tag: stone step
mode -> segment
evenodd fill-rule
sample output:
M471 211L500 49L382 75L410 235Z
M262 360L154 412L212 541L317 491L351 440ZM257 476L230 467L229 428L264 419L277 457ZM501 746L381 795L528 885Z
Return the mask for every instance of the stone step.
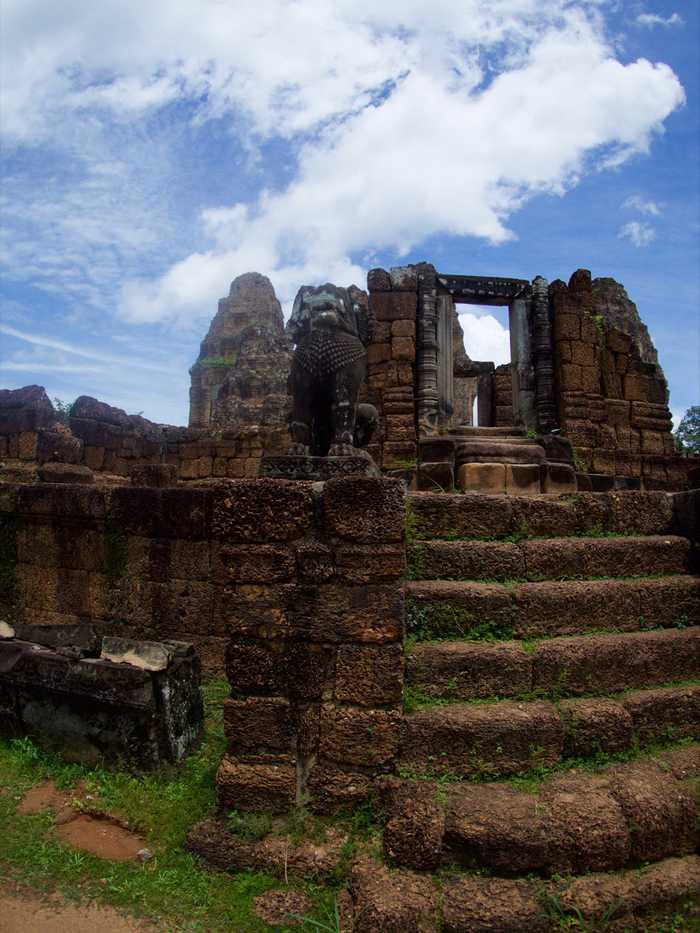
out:
M554 638L531 644L518 641L449 641L416 645L409 653L406 664L406 684L420 689L420 693L428 697L461 700L470 700L494 697L515 697L536 693L543 696L600 695L678 681L700 679L700 626L683 630L669 629L621 634Z
M514 535L559 537L595 533L610 533L644 535L664 535L672 530L673 509L671 496L663 492L618 491L605 493L582 493L561 495L519 496L418 492L408 495L409 529L417 538L463 539L505 537Z
M459 435L455 438L457 449L464 447L466 448L482 446L502 445L538 446L533 439L525 436L506 434L500 435Z
M479 868L506 874L538 873L544 875L621 870L626 866L694 853L698 838L695 786L700 762L698 746L693 747L690 767L686 753L682 772L675 766L673 755L658 759L646 757L591 773L578 769L559 772L538 784L527 784L524 790L511 783L456 783L444 785L439 795L436 783L387 777L376 782L386 820L383 840L386 854L399 866L433 870L446 861L470 869ZM695 776L690 781L685 778L689 771Z
M452 872L434 878L406 869L393 870L369 858L358 859L352 867L349 890L339 896L341 929L364 933L438 933L561 933L562 929L650 933L697 930L697 902L700 897L700 856L689 855L684 857L672 857L650 865L621 872L599 872L549 881L527 878L508 878Z
M496 439L486 438L471 438L467 440L457 442L455 449L455 463L457 467L465 463L506 463L542 464L546 459L544 449L527 438L500 438Z
M700 578L687 575L651 578L505 584L435 580L407 582L406 587L407 601L407 634L421 641L440 639L529 638L575 635L598 630L633 632L650 628L669 628L700 623Z
M474 438L483 437L493 439L502 438L526 437L526 429L521 427L511 426L503 427L463 425L450 429L450 433L459 436Z
M445 774L460 778L475 778L508 776L558 764L566 758L575 758L600 752L615 753L632 749L636 744L672 738L700 738L700 685L634 691L617 697L570 699L556 705L545 700L500 700L496 702L453 703L426 707L403 716L399 766L410 773L439 776Z
M408 546L408 558L412 579L470 580L475 581L532 580L557 580L601 577L612 578L686 573L689 569L691 548L689 540L675 535L638 537L525 539L517 543L500 541L459 541L419 540Z

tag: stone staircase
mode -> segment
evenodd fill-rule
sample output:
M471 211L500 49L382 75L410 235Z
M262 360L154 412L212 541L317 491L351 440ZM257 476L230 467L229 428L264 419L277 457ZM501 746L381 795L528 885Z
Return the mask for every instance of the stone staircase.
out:
M662 493L626 492L567 496L410 495L409 512L405 705L397 774L380 781L385 857L401 870L376 869L357 869L350 887L357 933L372 929L456 933L560 930L700 930L700 859L697 855L700 776L700 587L690 541L672 533L670 498ZM677 926L667 925L684 903Z
M451 428L448 434L422 439L420 443L420 466L418 472L418 488L433 492L450 490L455 486L465 492L477 492L488 494L531 495L575 492L578 487L573 463L553 461L551 454L543 445L545 441L528 435L523 427L481 427L465 425ZM556 451L561 446L553 435L545 442Z

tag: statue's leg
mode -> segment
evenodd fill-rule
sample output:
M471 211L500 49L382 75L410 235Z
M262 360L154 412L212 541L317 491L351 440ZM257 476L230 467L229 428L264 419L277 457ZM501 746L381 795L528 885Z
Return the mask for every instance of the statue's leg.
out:
M313 415L312 406L313 390L311 374L295 364L293 360L290 377L290 386L292 394L292 415L290 425L290 432L292 443L288 451L288 455L299 456L308 456L310 451Z
M358 393L364 378L365 368L365 362L361 360L340 369L334 374L333 383L333 395L331 408L333 425L333 433L329 456L345 456L353 454L355 450L353 440Z

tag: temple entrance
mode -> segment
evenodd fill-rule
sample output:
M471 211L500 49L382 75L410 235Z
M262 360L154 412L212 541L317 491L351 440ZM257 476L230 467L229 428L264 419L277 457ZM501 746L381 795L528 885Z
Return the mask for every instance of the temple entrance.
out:
M458 424L474 424L473 410L476 403L476 423L480 426L516 426L530 428L536 424L534 372L532 345L531 312L532 286L525 280L445 275L436 273L433 290L424 286L419 295L419 343L418 375L419 421L427 428L451 428ZM509 334L510 361L474 360L454 344L455 321L461 306L482 310L485 306L494 309L492 316L497 329L500 317L505 321L506 308Z
M509 318L507 306L483 306L458 302L454 308L462 331L465 352L459 360L459 349L455 343L455 424L479 426L478 386L479 378L475 376L462 376L458 373L464 366L464 355L470 360L493 362L495 369L494 403L496 409L493 420L496 426L513 425L513 412Z

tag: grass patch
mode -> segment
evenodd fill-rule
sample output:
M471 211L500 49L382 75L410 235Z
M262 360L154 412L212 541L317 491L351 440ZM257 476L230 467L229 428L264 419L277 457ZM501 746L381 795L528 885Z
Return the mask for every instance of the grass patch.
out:
M170 930L258 933L272 929L252 914L253 897L281 884L278 880L260 872L245 872L232 875L206 870L183 847L189 827L212 810L215 802L214 777L225 748L221 707L229 686L221 680L205 683L206 725L201 746L180 765L142 774L69 764L54 756L42 753L29 739L0 739L0 833L0 876L27 885L39 892L57 891L65 897L95 901L161 921ZM82 779L95 799L94 806L117 814L144 835L155 858L145 864L109 862L78 851L60 841L53 833L53 817L50 812L33 815L17 815L17 802L31 786L52 778L60 787L69 788ZM313 897L316 910L302 926L274 928L305 933L320 929L333 918L335 895L334 886L299 885Z

